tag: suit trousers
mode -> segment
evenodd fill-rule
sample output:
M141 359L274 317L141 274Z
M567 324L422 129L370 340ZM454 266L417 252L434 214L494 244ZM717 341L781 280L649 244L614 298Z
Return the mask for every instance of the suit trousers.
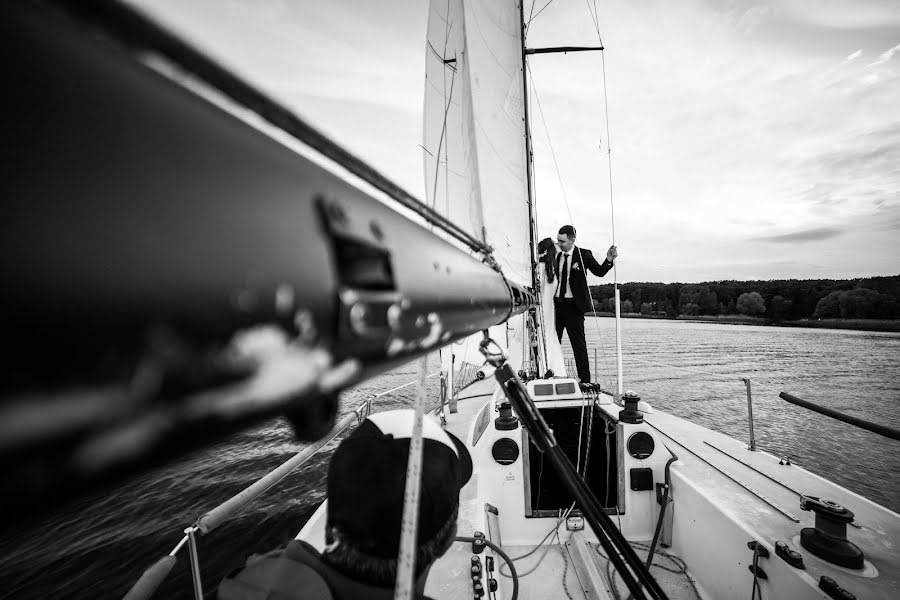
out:
M558 338L561 343L563 331L567 331L574 355L578 377L581 381L586 383L591 381L590 367L587 350L584 326L584 315L578 307L573 299L562 299L554 298L556 329Z

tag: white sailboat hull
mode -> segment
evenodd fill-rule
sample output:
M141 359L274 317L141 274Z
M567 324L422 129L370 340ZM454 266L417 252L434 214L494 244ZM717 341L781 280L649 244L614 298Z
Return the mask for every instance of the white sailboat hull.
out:
M896 598L900 593L900 515L795 465L781 465L777 456L747 449L742 442L664 412L646 412L643 423L631 424L617 420L621 407L602 395L595 414L615 429L615 480L613 521L644 559L657 527L661 506L657 499L666 480L666 464L676 455L669 468L669 500L651 570L670 598L725 598L748 597L753 586L753 553L747 542L756 541L769 551L768 558L759 558L758 565L767 578L758 580L763 599L828 598L818 585L824 575L858 598ZM447 428L468 445L475 466L473 476L461 493L457 535L468 536L479 530L514 558L530 552L555 528L556 516L529 517L529 486L540 485L529 475L530 463L538 460L521 426L505 431L496 429L494 404L503 401L495 382L489 378L467 387L456 413L447 415ZM622 581L612 576L595 535L589 528L571 532L563 520L544 547L516 564L520 575L519 598L578 598L624 598L629 594ZM800 510L800 493L831 500L852 509L859 527L849 527L848 538L865 552L865 569L854 570L830 564L800 546L800 529L814 526L814 513ZM468 597L472 592L471 566L472 546L456 542L447 554L434 564L425 591L435 599ZM297 536L321 550L324 546L325 503ZM629 438L640 431L651 436L655 447L648 458L636 459L625 450ZM512 440L522 452L511 464L499 464L492 454L496 443L503 439ZM801 554L806 569L795 568L775 554L775 543L781 541ZM653 473L650 489L634 490L634 469L648 469ZM500 587L496 598L510 598L512 580L495 572ZM537 402L543 410L580 406L578 400ZM682 563L687 574L669 572L656 564L678 571Z

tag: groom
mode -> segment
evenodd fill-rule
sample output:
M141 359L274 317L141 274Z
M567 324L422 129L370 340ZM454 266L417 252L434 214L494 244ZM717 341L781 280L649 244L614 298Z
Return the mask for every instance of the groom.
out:
M558 337L561 342L564 329L567 330L575 359L579 381L586 383L591 381L589 364L584 329L584 314L592 309L585 268L600 278L610 270L617 255L616 246L609 247L603 264L597 262L590 250L575 246L576 231L572 225L566 225L560 228L557 239L561 251L557 256L556 268L558 275L557 280L558 284L554 298L556 328Z

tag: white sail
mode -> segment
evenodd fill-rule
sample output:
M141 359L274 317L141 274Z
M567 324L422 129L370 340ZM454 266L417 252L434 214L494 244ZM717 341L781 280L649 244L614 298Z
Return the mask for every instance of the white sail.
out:
M471 99L462 0L431 1L429 12L426 51L426 71L423 122L423 149L425 184L427 203L477 239L484 241L483 217L474 140L474 121L471 115Z
M428 204L494 249L494 256L508 280L531 287L532 263L529 212L521 17L517 3L486 0L434 0L430 3L426 51L426 73L423 138L425 185ZM491 337L507 350L511 364L518 371L530 358L526 349L525 317L515 317L507 325L491 328ZM479 335L453 345L458 374L467 364L481 364L482 358L478 351ZM551 326L542 345L550 356L560 356L553 363L554 373L565 375L558 343Z
M433 0L429 10L423 135L425 186L428 204L494 248L494 256L509 280L531 286L531 257L526 162L523 76L520 15L516 3L479 0Z

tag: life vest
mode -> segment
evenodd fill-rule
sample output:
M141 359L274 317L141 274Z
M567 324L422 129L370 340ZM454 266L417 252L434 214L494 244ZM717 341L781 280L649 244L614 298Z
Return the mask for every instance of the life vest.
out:
M263 555L254 555L249 558L245 567L227 576L219 585L217 599L222 600L393 600L394 592L392 588L384 588L358 582L337 571L322 561L321 556L311 545L299 540L294 540L283 550L276 550ZM426 596L416 595L416 600L429 600Z

